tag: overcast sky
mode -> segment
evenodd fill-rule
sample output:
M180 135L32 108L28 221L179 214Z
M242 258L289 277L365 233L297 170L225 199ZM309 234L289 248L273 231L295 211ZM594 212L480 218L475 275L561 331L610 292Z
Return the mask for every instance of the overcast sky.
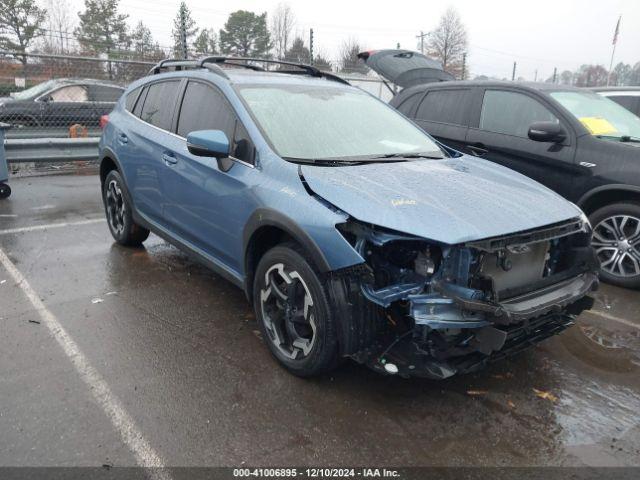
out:
M555 65L559 70L574 69L585 63L597 63L609 67L613 35L618 17L623 16L615 60L634 64L640 61L640 0L610 0L606 1L570 0L501 1L497 0L416 1L398 0L393 1L335 0L288 0L296 16L296 28L307 39L310 26L314 28L317 49L332 60L337 58L339 46L348 36L357 39L365 49L394 48L399 41L402 48L417 49L416 34L433 29L448 6L455 6L469 32L469 62L472 75L483 74L510 78L513 62L518 61L518 75L532 80L537 69L539 79L551 76ZM121 0L121 10L130 15L131 25L140 20L147 24L162 46L171 45L170 36L173 18L177 12L178 0ZM281 0L240 0L220 2L209 0L186 0L199 26L220 29L231 11L241 9L270 13ZM83 0L70 0L74 12L82 8Z

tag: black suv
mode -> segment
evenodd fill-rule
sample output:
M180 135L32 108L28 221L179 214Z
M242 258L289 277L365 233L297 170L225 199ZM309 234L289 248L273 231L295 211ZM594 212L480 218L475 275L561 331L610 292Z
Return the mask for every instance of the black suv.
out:
M607 282L626 287L640 287L640 119L613 101L587 90L541 83L476 82L467 81L423 84L404 89L390 103L441 142L460 151L484 158L516 170L540 182L580 206L588 215L594 230L593 244L601 262L601 278Z

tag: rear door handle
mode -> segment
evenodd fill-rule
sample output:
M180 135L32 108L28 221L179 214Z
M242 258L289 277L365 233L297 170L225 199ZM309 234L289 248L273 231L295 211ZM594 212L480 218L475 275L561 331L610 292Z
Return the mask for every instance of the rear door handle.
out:
M468 150L474 155L480 157L490 152L488 150L482 146L472 145L468 145Z
M126 134L122 133L121 132L118 136L118 141L122 144L127 144L128 142L128 138Z
M164 153L162 156L163 161L169 166L171 165L175 165L178 161L176 157L172 154L168 153Z

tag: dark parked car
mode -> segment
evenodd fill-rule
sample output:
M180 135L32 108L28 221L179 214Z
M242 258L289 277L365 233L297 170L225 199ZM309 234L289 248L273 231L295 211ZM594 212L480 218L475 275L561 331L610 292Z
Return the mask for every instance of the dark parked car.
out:
M100 145L102 191L109 228L117 243L138 246L153 231L242 288L254 307L263 338L277 360L296 375L313 375L334 367L341 357L350 357L385 373L442 378L472 370L536 343L572 325L575 316L594 302L586 295L597 286L597 263L590 243L591 233L588 221L576 206L529 178L495 164L453 152L441 146L387 104L337 78L309 66L284 65L285 70L263 71L254 63L241 65L244 60L213 57L198 61L162 62L153 74L132 84L109 116Z
M88 79L55 79L37 85L23 91L14 93L9 97L0 98L0 122L8 123L16 127L42 127L49 128L54 127L67 128L75 124L79 124L89 128L99 126L100 117L110 112L125 89L118 85L103 81Z
M608 98L619 104L633 113L640 116L640 87L601 87L593 88L592 90L607 98Z
M601 277L611 283L628 287L640 287L640 119L616 103L588 90L541 83L532 83L455 81L425 83L406 88L393 98L390 103L442 143L461 152L484 158L522 173L554 190L579 206L588 214L594 233L593 243L601 263ZM398 56L390 67L380 66L371 61L374 55L365 61L385 78L399 73L404 58ZM406 62L407 71L416 70L415 62Z

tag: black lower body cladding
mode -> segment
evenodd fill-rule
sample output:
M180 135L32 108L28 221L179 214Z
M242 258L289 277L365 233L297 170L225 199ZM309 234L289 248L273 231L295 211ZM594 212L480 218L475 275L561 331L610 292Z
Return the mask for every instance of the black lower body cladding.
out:
M355 224L344 229L346 237L366 260L365 264L332 273L329 281L337 317L350 320L339 322L339 341L341 353L384 373L440 379L476 370L491 362L519 352L573 325L576 316L594 304L588 293L598 288L597 261L588 243L590 231L564 229L556 236L547 230L542 235L529 237L530 243L511 244L506 236L496 248L484 249L468 245L452 246L434 245L424 240Z

